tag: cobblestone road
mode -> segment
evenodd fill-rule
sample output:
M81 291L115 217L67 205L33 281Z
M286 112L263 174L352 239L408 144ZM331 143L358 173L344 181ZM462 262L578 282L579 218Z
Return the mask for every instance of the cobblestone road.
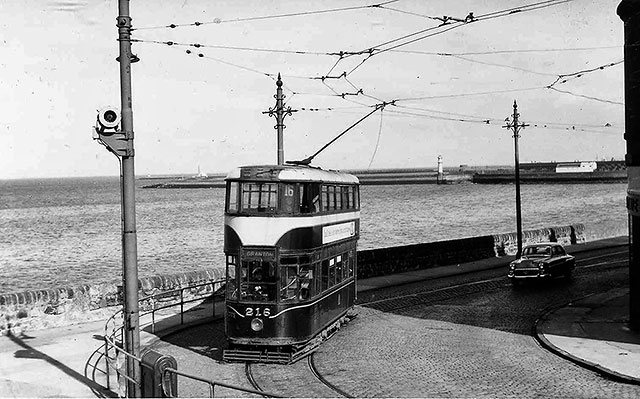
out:
M375 293L375 300L402 295L398 300L357 307L359 316L321 346L314 356L316 367L326 380L355 397L509 397L640 398L640 387L611 381L555 355L540 347L531 334L532 327L538 316L551 306L557 306L586 295L626 285L628 278L626 267L578 271L572 282L552 281L545 284L533 284L515 289L503 277L492 281L494 271L479 275L437 280ZM224 364L219 361L219 348L223 341L222 324L200 326L155 343L159 350L177 358L180 369L203 377L250 388L242 364ZM318 381L306 368L306 360L290 366L253 365L255 379L265 390L284 396L307 397L337 396L318 385ZM198 390L180 381L181 396L208 396L207 391ZM251 396L221 390L220 396ZM465 279L490 280L466 286Z

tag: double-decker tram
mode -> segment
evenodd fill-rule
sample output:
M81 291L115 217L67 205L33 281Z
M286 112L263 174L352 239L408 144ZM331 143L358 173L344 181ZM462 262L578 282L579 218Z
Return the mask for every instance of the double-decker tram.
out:
M356 247L359 234L359 180L353 175L308 166L290 165L246 166L235 169L226 177L226 191L224 245L226 260L226 298L225 329L229 347L223 351L223 359L229 361L253 361L287 363L293 362L306 355L350 318L356 297Z

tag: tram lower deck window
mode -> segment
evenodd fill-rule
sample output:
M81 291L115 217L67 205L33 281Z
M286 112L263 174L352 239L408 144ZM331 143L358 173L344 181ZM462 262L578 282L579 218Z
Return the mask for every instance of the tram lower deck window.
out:
M301 301L307 300L314 295L313 278L314 274L310 264L310 260L308 256L294 256L292 257L282 257L280 260L281 267L280 286L280 301L284 302Z
M255 260L243 260L241 270L240 283L241 299L245 300L262 301L276 301L276 285L277 279L274 262Z

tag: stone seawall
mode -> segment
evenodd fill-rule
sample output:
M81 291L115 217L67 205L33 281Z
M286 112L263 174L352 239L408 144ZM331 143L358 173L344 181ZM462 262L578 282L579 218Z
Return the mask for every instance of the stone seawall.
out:
M436 242L361 251L358 252L358 278L364 278L375 277L390 274L440 266L452 265L500 256L515 255L517 251L517 233L491 235ZM592 239L605 238L628 234L614 229L609 230L606 235L595 238L598 234L593 232L582 224L554 227L523 231L523 244L542 242L558 242L564 245L572 245L587 242L587 231Z
M114 282L56 289L6 294L0 294L0 336L8 331L24 331L105 319L114 314L122 306L122 287ZM516 233L509 233L387 248L358 251L358 275L360 279L433 267L458 264L478 260L515 254L517 247ZM626 225L592 225L576 224L525 231L523 233L524 244L547 241L555 241L569 245L629 234ZM219 281L224 278L224 269L218 268L170 275L141 278L139 283L141 299L152 294L174 290L201 283ZM185 292L185 296L201 294L201 289L197 292ZM209 290L219 289L221 285L217 285ZM146 308L143 302L141 309Z
M123 301L122 285L114 283L96 284L37 291L32 291L0 295L0 335L4 335L10 330L14 333L26 330L32 330L106 319L121 309ZM205 270L182 273L171 275L143 278L139 280L139 298L142 299L150 295L182 288L197 284L222 280L224 276L224 271L220 269L209 269ZM201 294L202 288L193 292L188 290L183 293L188 300L189 295ZM144 310L145 302L139 307Z

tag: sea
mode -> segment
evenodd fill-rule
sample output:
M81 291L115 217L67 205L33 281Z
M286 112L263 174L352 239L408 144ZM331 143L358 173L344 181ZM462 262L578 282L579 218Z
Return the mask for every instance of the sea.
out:
M67 178L0 180L0 294L56 288L122 280L121 201L119 177ZM361 235L358 249L371 249L510 232L516 231L515 185L447 184L361 186ZM136 185L136 222L139 277L169 274L224 266L223 243L223 220L224 190L217 188L183 189L148 189L142 187L149 181L137 180ZM521 186L522 223L524 230L581 223L589 224L627 226L627 213L625 207L627 183L607 183L603 184L529 184Z

